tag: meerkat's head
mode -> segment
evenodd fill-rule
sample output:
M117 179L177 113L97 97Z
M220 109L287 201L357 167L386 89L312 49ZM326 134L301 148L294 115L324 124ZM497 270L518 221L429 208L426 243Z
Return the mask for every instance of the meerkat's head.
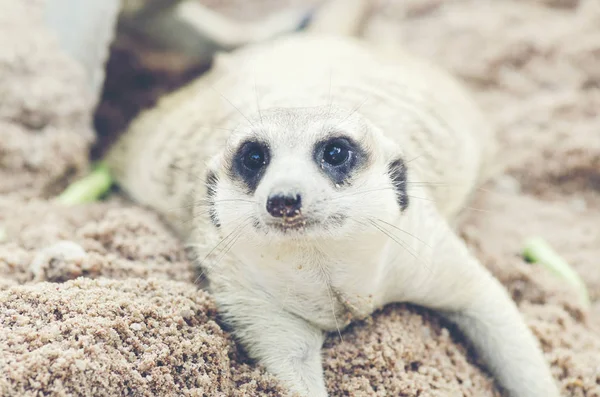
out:
M373 228L373 222L389 222L408 207L406 189L406 165L394 143L385 138L381 132L356 112L324 107L320 108L271 109L265 111L232 134L224 151L214 159L207 176L209 212L213 224L225 233L240 233L257 242L282 240L342 238Z

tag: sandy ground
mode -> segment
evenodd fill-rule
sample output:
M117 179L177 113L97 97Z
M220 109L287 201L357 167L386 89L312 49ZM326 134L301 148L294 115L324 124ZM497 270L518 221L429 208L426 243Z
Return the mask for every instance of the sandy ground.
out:
M210 295L196 288L196 274L180 243L156 215L115 195L109 201L67 209L48 200L71 180L85 172L93 135L88 123L93 117L84 94L81 70L61 53L50 35L40 27L39 1L0 0L0 323L0 396L67 395L101 395L282 396L276 381L244 356L221 323ZM381 1L379 13L371 23L394 23L399 38L406 47L446 66L469 85L497 127L504 147L500 157L507 172L482 188L462 216L459 229L473 251L508 288L540 342L565 396L600 396L600 190L600 4L597 0L545 0L484 2L477 0ZM498 396L494 383L456 331L429 311L406 305L390 305L366 322L351 327L342 337L331 335L324 349L326 380L332 396ZM138 110L200 71L187 70L175 61L165 66L145 52L132 53L132 40L121 38L113 48L104 98L94 120L104 145ZM519 255L525 237L543 235L584 278L595 304L589 312L580 307L571 288L538 266L525 263ZM222 7L240 13L235 4L248 3L239 0Z

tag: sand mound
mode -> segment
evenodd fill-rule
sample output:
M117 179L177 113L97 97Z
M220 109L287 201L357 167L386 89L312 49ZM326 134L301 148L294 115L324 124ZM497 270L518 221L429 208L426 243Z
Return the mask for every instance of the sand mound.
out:
M81 70L58 50L52 37L41 25L39 2L0 0L0 212L0 395L154 395L282 396L277 382L247 358L221 324L210 295L196 288L196 273L181 244L155 214L115 196L107 202L64 209L48 200L75 176L85 172L92 136L89 125L92 113L85 97ZM543 235L583 276L595 303L600 297L600 149L598 109L600 105L600 5L596 0L509 1L484 4L475 0L435 1L383 2L374 24L394 20L399 37L408 47L448 67L469 84L500 131L507 172L480 191L471 206L484 211L464 210L459 230L479 258L507 286L539 340L565 396L600 396L600 306L597 302L589 313L579 306L574 291L543 269L526 263L518 256L525 237ZM364 323L353 325L342 337L331 335L324 349L326 378L331 395L374 396L499 396L493 382L455 330L431 312L407 305L390 305ZM136 110L151 103L163 91L189 78L189 71L178 69L156 79L157 62L146 62L122 41L113 49L104 98L95 122L113 135ZM130 79L135 75L147 76L146 81Z

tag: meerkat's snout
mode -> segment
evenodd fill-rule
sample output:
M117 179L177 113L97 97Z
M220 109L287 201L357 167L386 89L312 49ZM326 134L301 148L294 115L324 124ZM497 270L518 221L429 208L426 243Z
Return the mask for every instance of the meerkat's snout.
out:
M302 200L300 194L277 194L279 193L269 196L266 206L268 212L274 217L279 218L283 218L284 221L296 219L301 215Z
M257 199L261 201L264 209L263 215L265 224L277 229L292 230L302 229L306 224L309 219L313 219L314 211L314 202L307 194L307 188L305 183L302 179L311 178L308 176L302 177L299 171L290 169L285 172L285 176L279 176L266 182L264 193L258 195Z

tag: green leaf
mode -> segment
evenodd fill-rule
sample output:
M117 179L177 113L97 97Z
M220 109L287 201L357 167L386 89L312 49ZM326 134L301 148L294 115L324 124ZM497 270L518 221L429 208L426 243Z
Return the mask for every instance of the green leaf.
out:
M105 164L101 163L94 168L90 174L68 186L57 198L56 201L65 205L75 205L97 201L111 189L113 181L108 168Z
M582 302L585 307L590 307L590 302L589 295L586 287L583 281L571 266L557 253L553 249L542 237L535 237L528 240L525 245L523 252L524 259L534 263L538 263L576 288Z

